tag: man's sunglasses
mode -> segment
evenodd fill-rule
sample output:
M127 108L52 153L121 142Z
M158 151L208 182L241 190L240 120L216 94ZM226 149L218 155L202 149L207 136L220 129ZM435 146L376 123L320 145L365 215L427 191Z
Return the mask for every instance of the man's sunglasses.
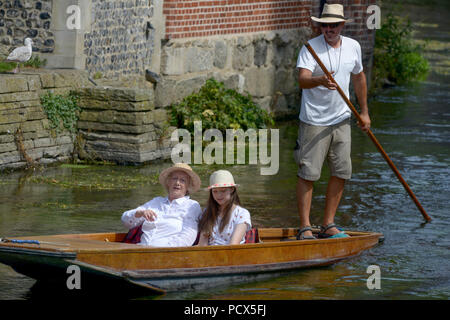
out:
M339 23L321 23L321 27L326 28L328 27L333 29L339 26L341 24Z

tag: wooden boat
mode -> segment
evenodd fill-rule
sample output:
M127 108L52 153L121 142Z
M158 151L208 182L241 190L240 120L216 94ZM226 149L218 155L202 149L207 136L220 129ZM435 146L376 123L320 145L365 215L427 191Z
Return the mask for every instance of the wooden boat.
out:
M345 259L353 257L374 246L382 239L382 234L373 232L345 231L351 237L334 239L296 240L297 228L259 228L260 243L199 247L155 248L126 243L122 242L126 233L68 234L9 238L9 240L36 240L40 243L0 242L0 262L8 265L18 272L35 279L66 281L70 275L69 266L78 266L83 283L121 283L150 289L153 293L160 294L171 291L198 289L226 284L263 279L267 277L302 268L329 265Z

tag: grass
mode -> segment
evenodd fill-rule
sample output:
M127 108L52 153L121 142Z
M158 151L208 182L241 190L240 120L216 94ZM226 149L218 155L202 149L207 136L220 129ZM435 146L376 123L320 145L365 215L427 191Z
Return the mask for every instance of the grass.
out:
M47 61L46 59L41 60L39 56L37 55L33 55L27 62L23 63L19 63L19 68L38 68L42 67L46 65ZM13 70L16 66L16 62L2 61L0 61L0 72L9 72Z
M0 64L0 72L7 72L11 71L16 67L16 63L14 62L7 62L1 61Z

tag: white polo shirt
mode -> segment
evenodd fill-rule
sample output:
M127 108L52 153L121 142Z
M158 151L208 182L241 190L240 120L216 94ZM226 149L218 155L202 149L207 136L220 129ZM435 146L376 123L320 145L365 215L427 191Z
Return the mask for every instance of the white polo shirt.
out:
M198 202L189 198L189 195L169 202L168 197L157 197L135 209L124 212L122 216L122 221L126 227L130 229L142 224L142 233L140 245L146 245L160 247L168 247L191 246L194 242L197 236L198 228L198 219L201 214L201 209ZM139 210L145 210L150 209L156 213L157 217L155 221L147 221L144 217L136 218L134 213Z
M326 44L323 34L310 40L309 43L329 72L335 71L334 78L347 97L349 97L350 74L358 74L363 71L361 48L357 41L347 37L341 36L342 41L340 48L334 48ZM300 120L311 125L324 126L334 125L350 117L351 111L337 90L331 90L321 85L310 89L303 89L302 95L300 115L299 116ZM312 76L319 76L324 75L323 71L305 46L303 46L299 54L297 62L297 68L304 68L312 71Z

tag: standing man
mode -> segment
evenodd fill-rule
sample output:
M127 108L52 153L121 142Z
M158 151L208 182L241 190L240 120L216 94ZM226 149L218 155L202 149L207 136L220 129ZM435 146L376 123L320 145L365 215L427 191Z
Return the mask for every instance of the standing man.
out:
M300 229L296 239L314 239L309 218L313 191L313 183L320 178L323 162L327 159L331 173L327 189L325 210L319 238L340 237L348 237L345 233L339 231L334 223L334 217L344 189L345 181L351 177L351 140L350 123L351 111L336 89L336 85L329 80L308 50L304 45L299 54L297 64L299 71L299 87L303 89L302 96L298 137L294 155L298 167L297 200L300 222ZM363 70L360 45L357 41L340 35L345 23L352 21L345 18L343 6L339 4L325 4L320 18L310 17L315 21L321 24L321 35L308 41L311 46L344 92L349 96L350 76L353 81L355 91L361 110L360 114L362 121L359 125L364 132L370 128L370 120L367 104L367 93L366 78Z

